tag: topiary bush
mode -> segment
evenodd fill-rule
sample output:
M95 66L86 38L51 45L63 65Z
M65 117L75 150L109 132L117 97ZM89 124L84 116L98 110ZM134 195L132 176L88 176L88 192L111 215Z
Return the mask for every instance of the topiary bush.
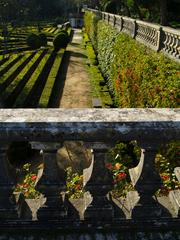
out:
M67 33L68 32L64 33L66 32L61 32L54 38L53 43L54 47L54 51L56 51L56 52L60 50L60 48L66 48L67 45L69 41L69 37Z
M46 46L47 44L47 38L46 34L42 33L39 34L40 42L41 46Z
M41 45L41 40L39 36L36 34L33 33L29 34L26 40L28 46L32 48L32 49L36 49L40 47Z

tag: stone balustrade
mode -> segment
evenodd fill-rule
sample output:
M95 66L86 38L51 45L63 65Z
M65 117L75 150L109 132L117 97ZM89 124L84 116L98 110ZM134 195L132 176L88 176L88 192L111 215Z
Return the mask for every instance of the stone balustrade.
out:
M178 59L180 59L180 32L171 28L165 27L163 27L162 30L164 34L163 39L162 37L163 45L162 50L167 54L172 56Z
M91 9L86 9L96 14L101 19L105 21L109 24L114 27L119 31L125 32L133 38L149 47L154 50L157 51L162 51L168 56L179 62L180 62L180 31L169 27L164 27L160 25L134 19L127 17L122 16L99 11Z
M0 218L0 229L4 228L22 226L21 212L23 207L21 205L22 201L17 202L13 194L16 183L16 177L13 172L7 156L7 150L9 145L13 142L19 142L26 141L30 142L33 149L43 150L43 159L44 167L42 175L36 186L39 191L44 195L46 200L37 211L37 220L32 224L32 220L25 222L23 226L28 226L28 229L46 226L46 221L52 221L59 222L58 228L65 226L67 227L67 221L72 223L68 226L73 228L86 227L106 224L110 227L118 227L122 224L126 230L127 226L132 227L132 223L136 220L143 222L143 226L148 228L151 220L151 227L156 229L163 228L177 229L179 225L179 208L177 203L175 207L175 216L168 211L168 204L172 209L179 196L179 192L171 193L171 205L169 201L167 206L162 205L154 196L155 192L161 187L161 179L155 167L155 157L159 148L172 141L180 140L180 111L176 109L71 109L0 109ZM90 193L82 199L84 215L84 219L75 219L69 214L70 210L67 197L63 197L66 187L66 177L65 170L58 167L56 156L57 150L62 146L64 141L80 141L84 141L84 144L87 148L92 150L92 160L89 168L83 170L84 189ZM136 167L129 170L130 176L135 190L128 193L126 200L126 205L128 210L128 214L123 213L123 209L116 202L109 193L112 189L112 176L105 166L108 150L112 148L117 142L136 140L141 148L141 157L139 163ZM179 167L174 171L179 175ZM90 203L89 196L92 200Z
M157 51L161 50L160 49L160 41L161 27L158 25L153 24L144 22L142 21L136 20L137 27L136 32L136 40L137 40L149 46L153 49Z

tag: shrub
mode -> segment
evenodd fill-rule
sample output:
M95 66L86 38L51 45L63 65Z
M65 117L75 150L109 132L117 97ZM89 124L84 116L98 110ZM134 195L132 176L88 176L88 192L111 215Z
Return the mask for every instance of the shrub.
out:
M31 33L32 34L28 35L27 40L26 38L27 45L33 49L36 49L40 47L41 46L41 42L40 38L37 34Z
M60 48L65 48L67 45L69 41L69 37L67 33L68 32L64 33L66 32L60 32L54 39L53 41L54 49L56 52L59 51Z
M93 14L89 12L86 12L84 18L85 28L86 32L91 40L92 43L95 50L96 50L97 44L96 40L98 39L96 39L97 31L97 24L99 20L99 18Z
M44 33L40 33L39 35L40 41L41 46L46 46L47 44L47 37Z
M90 62L91 65L97 65L98 64L97 59L92 46L91 44L87 44L86 48L88 56L88 58Z

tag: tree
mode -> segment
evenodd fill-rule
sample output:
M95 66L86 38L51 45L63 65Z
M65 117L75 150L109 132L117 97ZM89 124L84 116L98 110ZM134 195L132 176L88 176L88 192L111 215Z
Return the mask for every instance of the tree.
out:
M178 17L177 16L180 11L180 1L178 0L127 0L100 0L100 5L103 11L107 7L105 6L110 5L110 2L116 4L116 12L117 12L122 15L126 15L130 17L133 17L146 20L148 21L157 22L161 24L161 25L165 25L169 24L169 20L173 20L177 21Z

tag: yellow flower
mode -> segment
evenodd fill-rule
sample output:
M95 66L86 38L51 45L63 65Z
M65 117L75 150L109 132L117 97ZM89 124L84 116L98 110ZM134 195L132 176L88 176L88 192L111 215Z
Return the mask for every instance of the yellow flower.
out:
M114 167L116 169L114 170L119 170L121 168L122 164L118 163L116 163Z

